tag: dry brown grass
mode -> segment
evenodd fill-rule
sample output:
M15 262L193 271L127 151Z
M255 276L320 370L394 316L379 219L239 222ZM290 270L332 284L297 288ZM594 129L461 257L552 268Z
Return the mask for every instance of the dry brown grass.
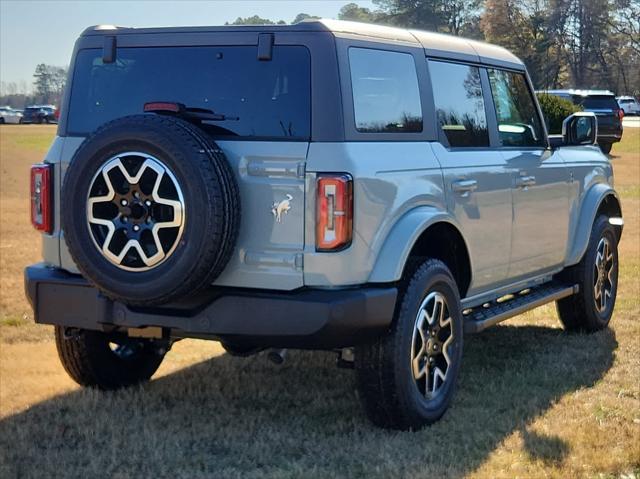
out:
M39 160L54 131L51 127L0 127L2 179L0 239L2 296L0 310L3 320L0 356L0 477L310 477L554 477L640 477L640 130L626 130L624 144L614 148L614 165L626 222L621 250L621 283L617 308L610 330L591 335L567 335L559 327L553 307L546 306L467 340L460 386L452 408L438 424L418 433L397 433L375 429L366 420L357 402L352 372L333 368L333 355L326 353L294 353L282 368L269 364L263 355L241 360L224 355L217 342L183 341L176 345L151 384L114 394L79 389L61 369L48 328L24 323L21 316L30 314L22 292L21 268L39 257L39 241L28 225L27 176L29 164Z

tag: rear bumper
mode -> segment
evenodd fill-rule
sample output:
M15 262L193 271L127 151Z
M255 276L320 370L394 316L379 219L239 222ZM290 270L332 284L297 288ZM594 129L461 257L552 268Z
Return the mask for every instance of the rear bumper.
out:
M33 309L36 322L76 328L107 331L122 329L155 327L162 328L163 337L189 337L219 339L228 342L263 347L283 347L314 349L327 349L351 346L367 341L383 333L390 326L395 306L397 291L395 287L374 287L334 290L301 290L293 292L263 291L215 288L183 302L159 307L133 307L105 298L81 276L70 274L63 270L38 264L25 268L25 290Z
M621 141L623 130L621 129L615 132L608 131L604 132L598 131L597 140L602 143L602 142L607 143L613 143Z

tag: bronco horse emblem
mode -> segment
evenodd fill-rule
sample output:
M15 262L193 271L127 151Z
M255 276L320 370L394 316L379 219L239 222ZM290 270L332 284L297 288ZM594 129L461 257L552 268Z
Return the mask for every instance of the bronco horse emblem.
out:
M286 199L279 202L274 202L272 206L271 211L275 218L278 223L282 223L282 215L287 213L291 208L290 201L294 198L290 194L286 194Z

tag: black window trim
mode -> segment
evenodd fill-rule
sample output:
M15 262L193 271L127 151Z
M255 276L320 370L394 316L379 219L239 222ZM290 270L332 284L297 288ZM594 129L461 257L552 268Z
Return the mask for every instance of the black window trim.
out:
M348 38L336 38L342 95L345 137L345 141L354 142L417 142L434 141L436 134L435 125L429 119L434 109L432 96L427 94L431 89L431 84L426 69L422 66L426 63L422 47L397 44L393 44ZM349 48L359 48L398 53L411 54L414 60L421 104L423 126L421 132L366 132L358 131L356 127L349 55Z

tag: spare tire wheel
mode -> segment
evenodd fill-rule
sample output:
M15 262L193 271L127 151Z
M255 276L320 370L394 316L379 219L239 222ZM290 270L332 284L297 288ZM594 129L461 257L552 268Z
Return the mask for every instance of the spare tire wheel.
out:
M68 249L81 273L109 298L130 304L151 305L167 303L199 290L214 281L228 263L236 242L240 221L240 201L235 177L222 151L196 127L180 119L150 114L123 117L106 124L85 140L75 154L65 176L62 189L61 222Z

